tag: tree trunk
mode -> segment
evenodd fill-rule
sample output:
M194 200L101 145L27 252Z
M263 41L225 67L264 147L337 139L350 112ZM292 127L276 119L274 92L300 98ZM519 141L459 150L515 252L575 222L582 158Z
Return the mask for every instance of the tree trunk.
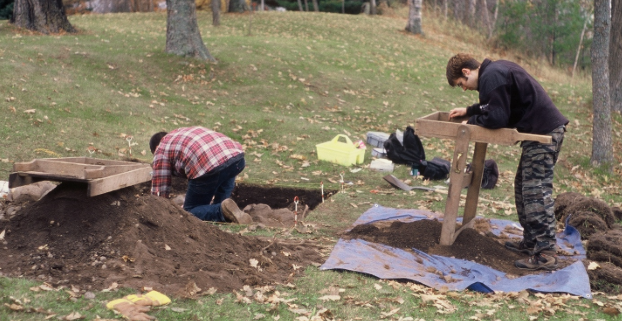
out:
M63 31L72 33L77 31L69 22L65 13L65 9L61 0L16 0L14 4L13 13L11 21L16 27L23 28L39 32L45 34L54 33L58 33Z
M298 5L299 9L299 11L301 11L302 13L303 9L301 0L297 0Z
M443 0L444 12L444 19L447 20L448 16L448 0Z
M467 23L468 26L473 27L475 26L475 18L476 4L476 0L468 0L468 4Z
M189 57L193 57L211 61L215 61L204 44L197 24L195 2L194 0L166 0L167 8L166 52L172 54Z
M573 66L571 77L573 80L578 60L581 50L584 37L587 26L588 18L586 17L585 19L583 28L580 37L580 41L577 50Z
M376 15L376 0L370 0L370 14L372 15Z
M342 14L346 13L345 12L345 0L342 0Z
M609 61L611 100L611 110L613 111L622 112L622 2L619 0L612 0L611 15L612 18L611 25L610 52Z
M212 9L213 25L214 26L220 26L220 17L221 1L219 0L212 0L211 5Z
M313 7L315 12L319 12L319 10L318 1L316 0L312 0Z
M608 66L609 44L611 16L610 0L594 0L594 32L591 50L592 69L593 101L593 131L591 163L595 166L603 166L611 172L613 160L612 133L612 127L609 84L609 70Z
M309 10L308 4L308 0L304 0L305 11L308 12Z
M482 22L486 31L488 38L490 38L492 33L492 25L490 20L488 7L487 0L483 0L481 1L482 7Z
M408 23L405 29L410 32L414 34L422 34L421 22L422 18L421 14L422 0L408 0L409 6L409 16Z

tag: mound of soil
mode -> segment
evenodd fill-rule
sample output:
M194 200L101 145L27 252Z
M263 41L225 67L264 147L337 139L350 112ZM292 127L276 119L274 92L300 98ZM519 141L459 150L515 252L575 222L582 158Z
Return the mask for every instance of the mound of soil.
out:
M116 282L118 286L135 288L150 287L172 296L188 296L188 286L194 282L200 289L206 290L213 287L220 291L239 289L244 285L264 285L288 282L305 269L293 270L293 264L300 266L324 262L315 244L301 241L295 244L271 241L229 233L196 218L167 199L141 193L139 189L132 187L90 198L86 197L86 185L63 183L32 205L24 207L9 220L0 222L0 230L7 230L0 252L0 273L6 276L31 278L57 285L73 285L83 289L99 290L107 288Z
M599 262L600 267L596 269L592 270L587 269L589 262L588 260L584 260L584 264L586 268L590 281L590 285L592 290L597 291L601 291L607 293L612 293L617 294L621 292L622 278L622 269L615 265L611 263L607 262Z
M610 262L622 268L622 230L618 229L613 229L608 231L595 234L590 237L586 250L587 258L595 261ZM622 282L621 278L619 282Z
M563 221L567 215L571 214L575 215L576 213L583 212L591 212L600 216L607 226L607 228L613 227L615 223L615 218L611 209L604 201L598 199L592 198L584 198L584 199L577 201L565 209L564 214Z
M593 234L609 230L607 223L597 214L590 211L579 211L572 214L569 219L568 224L576 228L580 233L582 240L586 240L590 238Z
M347 239L359 238L371 242L379 243L406 250L413 248L432 254L449 257L453 257L479 263L514 276L521 276L530 274L543 273L536 271L528 271L519 269L514 266L515 261L527 257L506 249L492 233L479 232L473 229L465 229L457 238L452 246L443 246L439 245L442 223L437 220L420 220L407 223L397 221L360 225L356 226L343 237ZM573 259L560 259L558 261L559 269L574 263Z
M554 210L555 216L558 221L564 222L563 218L566 216L566 208L571 205L586 198L585 196L579 193L573 192L564 192L566 193L559 194L555 200L554 205Z

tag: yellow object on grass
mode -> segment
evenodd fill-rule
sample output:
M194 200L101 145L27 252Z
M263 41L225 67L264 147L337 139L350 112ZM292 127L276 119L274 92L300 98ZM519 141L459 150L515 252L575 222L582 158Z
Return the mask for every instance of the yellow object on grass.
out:
M357 148L347 136L342 134L339 134L330 141L322 143L316 145L317 151L318 159L346 166L363 163L366 150L365 148ZM345 139L345 143L339 141L340 137Z
M124 298L114 300L107 303L106 306L109 309L114 309L115 306L120 303L127 303L144 306L158 306L165 305L171 302L170 298L163 294L156 291L151 291L145 294L134 294L123 297Z

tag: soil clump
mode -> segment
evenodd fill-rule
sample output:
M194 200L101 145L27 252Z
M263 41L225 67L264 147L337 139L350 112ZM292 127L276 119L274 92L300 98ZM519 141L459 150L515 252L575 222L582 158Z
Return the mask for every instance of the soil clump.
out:
M439 245L442 223L437 220L420 220L406 223L397 221L360 225L356 226L343 237L347 239L359 238L371 242L379 243L406 250L413 248L431 254L467 260L479 263L513 276L520 276L531 274L543 273L543 271L530 271L518 269L514 265L515 261L528 257L506 249L502 243L501 239L496 238L493 234L466 228L457 238L452 246L443 246ZM558 258L558 268L563 268L574 262L572 258ZM480 226L485 224L479 223Z
M325 259L319 253L317 243L299 240L291 244L286 241L273 241L226 232L211 223L203 222L181 208L170 200L141 192L140 188L131 187L90 198L86 196L86 184L62 183L38 201L23 207L8 220L0 221L0 231L6 232L0 248L0 274L11 277L25 277L58 285L72 285L81 289L100 290L114 286L135 288L151 287L168 295L186 297L197 293L196 287L205 291L211 288L226 292L241 288L245 285L256 286L291 282L293 277L301 274L304 268L293 270L293 264L303 266L323 263Z

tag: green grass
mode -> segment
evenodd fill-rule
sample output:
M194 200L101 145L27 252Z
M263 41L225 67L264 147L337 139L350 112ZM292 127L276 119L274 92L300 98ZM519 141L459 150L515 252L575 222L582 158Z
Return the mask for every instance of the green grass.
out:
M369 171L369 148L363 169L355 174L344 167L318 161L314 146L341 133L363 141L367 131L392 132L414 124L416 117L474 103L478 93L449 88L444 75L447 58L458 52L471 52L479 58L519 60L508 53L491 53L483 38L463 28L427 15L424 24L425 37L405 34L405 10L400 10L395 18L289 12L221 16L222 27L213 27L208 13L198 12L201 33L208 48L219 63L215 64L164 54L166 21L165 13L70 16L70 22L81 31L75 35L49 36L31 35L0 22L0 120L0 179L8 179L13 163L48 157L91 156L86 148L95 147L97 158L124 159L130 156L150 163L148 140L153 133L196 124L216 129L245 144L248 164L242 179L247 183L316 189L339 190L339 173L354 183L345 194L337 194L310 214L307 221L318 225L319 231L311 236L294 233L287 237L313 237L331 246L341 232L374 203L390 207L427 209L442 212L446 201L442 194L398 191L382 181L383 174ZM530 316L552 319L610 319L595 302L570 299L565 307L548 301L561 296L530 296L526 298L505 294L489 296L469 292L449 294L410 284L381 281L357 273L322 271L310 266L305 277L295 281L294 287L278 286L279 297L292 302L275 305L237 303L235 294L208 295L195 300L174 300L172 305L150 312L160 320L212 320L253 319L261 313L268 319L292 320L302 316L289 310L306 309L308 319L324 309L336 319L379 319L398 307L399 311L385 318L439 319L528 319L528 308L549 305L558 312L538 310ZM613 174L589 166L591 150L591 80L571 78L566 74L535 61L521 61L552 95L557 106L571 121L556 171L555 194L571 191L601 198L611 205L620 205L621 161L618 152ZM18 299L27 308L50 310L59 317L78 311L87 319L118 317L104 308L104 303L132 292L95 293L95 299L73 298L64 290L35 292L29 289L40 283L6 278L0 279L0 320L42 320L49 314L30 311L13 311L8 307ZM513 177L520 151L517 146L489 146L487 157L497 160L502 174L495 190L482 190L480 198L508 203L506 209L481 200L477 214L493 218L516 219L513 203ZM453 141L423 138L428 157L452 158ZM456 310L451 314L442 314L432 301L423 303L422 294L443 295ZM622 117L614 115L614 143L617 152L621 148ZM339 301L321 301L330 286L342 290ZM393 175L406 180L408 168L398 165ZM279 231L262 230L249 235L270 236ZM597 300L617 304L618 300L597 294ZM311 165L305 168L297 155L303 156ZM126 136L132 137L131 156Z

